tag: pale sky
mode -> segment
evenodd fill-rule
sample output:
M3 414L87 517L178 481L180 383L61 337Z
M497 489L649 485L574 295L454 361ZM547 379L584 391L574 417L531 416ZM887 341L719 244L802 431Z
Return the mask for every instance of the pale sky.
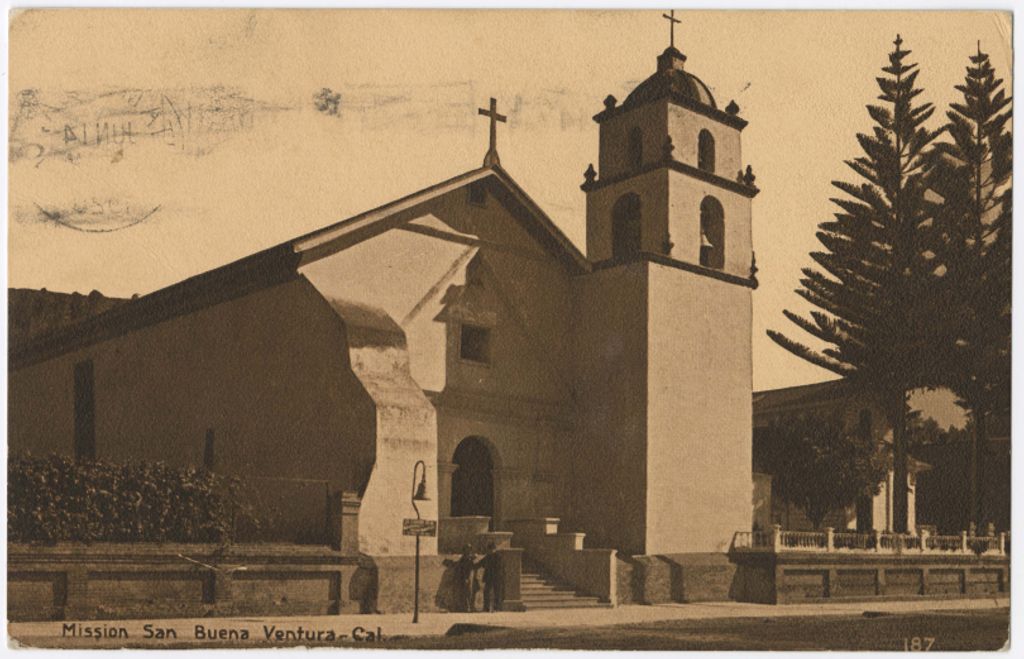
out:
M487 146L487 122L475 113L493 95L510 121L498 129L502 164L580 248L585 249L582 171L597 158L597 125L591 119L610 92L620 99L655 70L655 58L668 44L667 26L659 11L284 11L32 10L14 18L10 44L10 286L123 295L146 293L479 166ZM979 40L1010 89L1011 17L994 12L681 12L676 45L688 56L686 67L710 86L721 108L735 98L749 124L743 133L743 162L752 164L762 193L753 201L753 233L761 286L754 294L754 386L761 389L819 381L831 376L780 349L764 335L770 327L807 339L780 314L784 307L803 313L808 307L793 293L810 251L819 249L814 229L832 216L833 178L854 179L842 160L860 155L854 135L872 128L864 106L879 95L875 81L898 31L921 69L922 98L945 109ZM312 97L324 87L339 95L337 115L318 111Z

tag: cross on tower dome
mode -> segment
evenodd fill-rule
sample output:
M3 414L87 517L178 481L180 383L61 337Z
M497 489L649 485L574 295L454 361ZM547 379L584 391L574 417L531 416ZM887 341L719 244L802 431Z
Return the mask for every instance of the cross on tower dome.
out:
M674 10L670 10L670 14L663 14L662 17L668 20L670 25L670 48L674 48L674 29L676 25L681 23L682 21L674 17Z

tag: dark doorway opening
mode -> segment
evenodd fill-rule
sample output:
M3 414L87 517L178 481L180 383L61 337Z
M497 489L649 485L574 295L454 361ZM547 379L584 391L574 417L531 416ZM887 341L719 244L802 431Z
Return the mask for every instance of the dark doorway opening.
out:
M453 462L457 467L452 476L451 501L451 516L487 516L493 519L494 511L493 462L490 450L482 438L470 437L463 440L457 447L453 457Z

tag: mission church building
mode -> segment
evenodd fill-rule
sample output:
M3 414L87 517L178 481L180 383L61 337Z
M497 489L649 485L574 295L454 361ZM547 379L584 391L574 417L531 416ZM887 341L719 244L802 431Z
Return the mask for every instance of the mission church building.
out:
M444 526L459 516L487 516L493 530L515 530L519 520L559 518L559 531L585 535L584 545L634 556L725 554L736 531L752 528L752 292L757 286L751 240L751 204L758 191L740 153L744 121L734 101L723 109L674 46L657 57L657 69L621 102L609 95L599 113L599 162L586 169L586 254L581 253L501 165L495 145L497 107L480 111L491 120L491 145L482 166L343 221L275 246L14 346L10 359L9 439L11 451L57 452L107 460L159 460L178 465L202 465L259 482L267 493L294 483L323 482L331 495L353 491L359 498L358 550L368 556L410 556L416 539L403 535L402 518L411 517L410 479L417 460L426 463L427 497L419 512ZM423 538L423 553L437 554L436 538Z

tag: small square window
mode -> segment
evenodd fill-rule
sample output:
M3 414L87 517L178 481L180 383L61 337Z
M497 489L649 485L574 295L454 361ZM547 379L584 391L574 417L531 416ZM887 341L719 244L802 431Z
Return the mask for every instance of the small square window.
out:
M468 200L470 204L477 206L486 206L486 189L483 183L479 181L469 184L468 193Z
M460 346L460 358L467 360L482 363L490 363L490 330L482 327L469 325L462 325L461 329Z

